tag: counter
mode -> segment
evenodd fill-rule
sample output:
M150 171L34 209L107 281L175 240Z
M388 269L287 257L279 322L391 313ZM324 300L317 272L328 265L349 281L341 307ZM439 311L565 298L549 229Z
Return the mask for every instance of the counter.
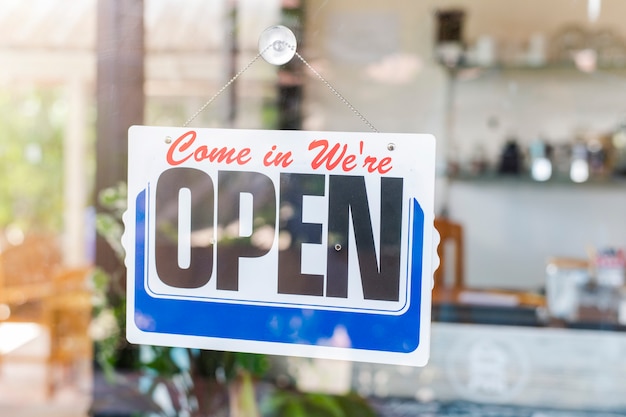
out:
M470 403L567 410L592 410L607 412L626 413L626 333L533 326L449 323L436 322L432 324L431 357L429 364L423 368L397 367L372 364L353 363L352 387L361 394L380 399L390 396L423 403L448 404ZM508 314L510 319L531 325L528 311L521 309L477 310L473 311L478 317L498 321ZM448 314L451 310L441 309L438 314Z

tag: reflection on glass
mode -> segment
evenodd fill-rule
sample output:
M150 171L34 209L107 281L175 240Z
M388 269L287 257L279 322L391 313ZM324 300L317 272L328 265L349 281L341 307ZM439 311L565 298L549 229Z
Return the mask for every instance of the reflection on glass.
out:
M531 174L533 179L541 182L546 181L551 178L552 172L552 164L548 158L544 157L539 157L534 160L532 164L531 170Z
M573 147L572 154L572 161L570 169L570 177L573 182L579 183L583 183L589 179L589 164L587 160L587 152L583 144L578 144Z

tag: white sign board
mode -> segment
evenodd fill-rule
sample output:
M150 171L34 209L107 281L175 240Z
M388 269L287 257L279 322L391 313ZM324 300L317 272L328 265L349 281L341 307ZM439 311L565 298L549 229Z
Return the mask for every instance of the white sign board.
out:
M423 366L428 361L432 278L435 138L430 135L372 133L205 129L134 126L129 130L128 210L124 217L128 275L127 338L136 343Z

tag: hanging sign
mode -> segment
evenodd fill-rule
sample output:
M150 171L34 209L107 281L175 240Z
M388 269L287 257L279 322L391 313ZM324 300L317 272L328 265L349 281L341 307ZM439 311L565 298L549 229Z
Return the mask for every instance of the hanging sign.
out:
M430 135L373 133L204 129L134 126L129 131L128 211L124 215L128 278L127 338L134 343L412 365L423 365L428 360L432 278L435 138Z

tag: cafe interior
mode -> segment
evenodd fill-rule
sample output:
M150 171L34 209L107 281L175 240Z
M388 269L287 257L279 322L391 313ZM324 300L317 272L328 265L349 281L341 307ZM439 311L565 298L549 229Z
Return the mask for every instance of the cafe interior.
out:
M424 0L235 0L86 0L71 3L61 0L4 1L0 3L0 362L0 415L101 416L163 416L244 415L202 411L206 398L188 399L189 367L176 365L177 373L139 365L134 369L103 365L106 353L127 345L121 326L125 316L117 309L125 291L121 215L124 211L128 128L132 125L193 126L211 128L432 134L436 138L433 252L437 254L431 294L421 301L431 303L430 361L423 367L278 356L270 356L270 370L260 377L259 396L286 385L299 392L359 396L377 416L626 416L626 25L626 4L619 0ZM259 34L276 24L287 26L296 35L298 56L282 66L259 59ZM155 364L154 349L138 348L139 362ZM262 408L255 416L300 415L272 413ZM176 351L167 360L178 364Z

